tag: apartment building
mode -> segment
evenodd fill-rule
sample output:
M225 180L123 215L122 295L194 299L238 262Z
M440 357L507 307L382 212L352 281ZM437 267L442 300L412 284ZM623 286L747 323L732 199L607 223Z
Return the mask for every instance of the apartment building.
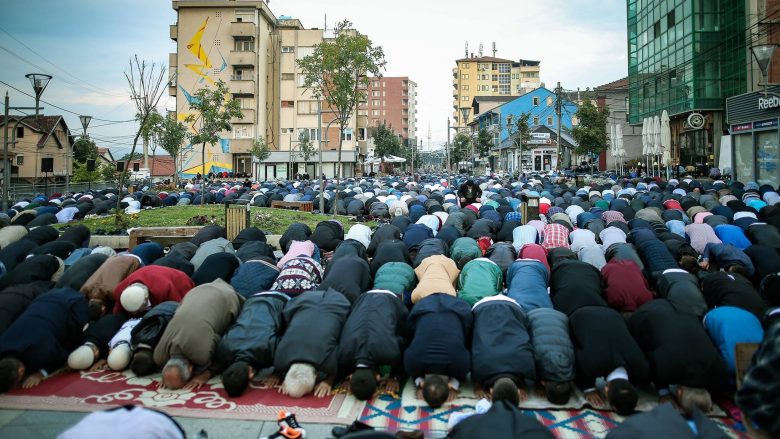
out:
M404 145L412 145L417 138L417 84L408 77L384 77L378 78L372 77L366 92L366 101L360 105L358 114L367 118L369 128L378 126L384 123L402 138Z
M487 56L474 56L472 53L469 57L456 60L456 67L452 69L453 79L453 111L454 127L463 128L477 115L471 113L472 101L476 96L520 96L530 91L540 87L540 61L521 60L517 61Z
M205 173L227 171L250 174L259 179L288 177L301 174L334 176L337 171L339 136L343 139L341 158L346 176L354 175L356 162L362 159L359 129L368 122L355 114L344 131L340 132L333 112L303 87L303 78L296 61L312 53L315 45L327 37L322 29L306 29L299 20L283 16L276 18L264 0L173 0L173 9L177 11L177 23L171 26L170 37L177 42L177 53L170 54L170 73L169 94L176 97L177 118L184 121L190 113L189 105L197 89L213 86L218 80L226 81L233 98L240 99L243 117L231 121L233 131L221 134L218 144L206 147ZM185 177L205 172L201 162L201 145L186 145L182 169ZM315 154L305 164L300 154L299 137L305 129L317 151L322 141L322 169L318 169L319 154ZM262 163L255 163L248 151L258 136L264 136L271 150L271 156Z

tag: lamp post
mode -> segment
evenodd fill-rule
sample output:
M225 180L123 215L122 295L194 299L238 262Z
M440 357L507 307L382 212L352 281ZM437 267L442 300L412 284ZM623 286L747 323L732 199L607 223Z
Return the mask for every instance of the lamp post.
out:
M774 53L778 46L777 44L762 44L760 45L751 46L751 51L761 71L763 78L763 83L759 83L758 85L763 86L765 97L768 93L768 75L769 67L773 57Z
M35 110L35 115L26 115L16 121L12 133L13 136L12 141L15 145L16 139L16 132L19 125L23 120L29 117L38 116L41 109L40 104L40 97L52 78L52 76L45 74L32 74L24 75L30 80L35 92L35 107L10 107L9 96L7 91L5 97L4 121L3 150L4 154L3 185L2 210L7 212L9 205L9 194L11 167L8 148L9 143L8 136L9 110Z
M69 185L70 181L71 163L73 151L71 150L66 153L65 160L65 192L67 195L70 191ZM88 126L91 121L92 117L85 115L80 115L79 118L83 129L81 139L88 139L87 130ZM91 185L91 179L90 182Z

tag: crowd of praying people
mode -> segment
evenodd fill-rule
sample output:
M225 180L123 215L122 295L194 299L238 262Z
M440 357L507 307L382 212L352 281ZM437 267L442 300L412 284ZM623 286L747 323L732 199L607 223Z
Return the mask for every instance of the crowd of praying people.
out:
M418 398L434 409L456 399L463 384L470 380L477 397L492 401L491 409L460 422L451 433L468 438L475 426L501 415L510 419L531 391L544 396L551 404L565 406L579 388L593 408L609 407L625 417L635 412L641 390L651 389L666 406L635 423L652 425L669 421L679 411L701 429L715 400L732 397L753 425L777 437L780 433L780 198L773 186L715 180L601 177L579 188L573 181L536 175L526 179L432 176L348 179L323 185L306 181L272 181L242 186L219 182L207 189L190 185L183 192L119 194L115 190L34 198L17 202L0 220L0 392L35 386L59 369L132 371L137 377L161 373L161 385L171 389L197 389L218 374L229 398L243 395L253 380L291 397L328 396L338 384L362 401L380 392L398 393L407 378L415 384ZM302 222L290 225L274 248L262 230L246 227L231 242L220 225L207 225L188 241L168 247L148 241L126 251L89 246L90 229L76 223L60 232L51 225L107 211L118 202L127 210L209 201L269 206L272 200L325 202L327 210L377 220L376 228L326 219L312 229ZM739 343L761 343L742 386L736 391L735 346ZM624 432L637 426L626 422Z

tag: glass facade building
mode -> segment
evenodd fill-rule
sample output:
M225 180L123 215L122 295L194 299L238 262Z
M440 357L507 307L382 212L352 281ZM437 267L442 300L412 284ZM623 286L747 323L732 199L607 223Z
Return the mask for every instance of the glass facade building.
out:
M725 98L747 92L747 70L749 62L745 39L746 17L744 0L627 0L628 23L629 97L630 124L641 124L643 118L658 115L665 109L672 116L694 111L724 110Z

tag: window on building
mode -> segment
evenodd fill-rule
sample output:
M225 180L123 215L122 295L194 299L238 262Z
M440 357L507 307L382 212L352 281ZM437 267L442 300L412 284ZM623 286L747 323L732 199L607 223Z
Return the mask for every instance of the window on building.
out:
M488 85L482 85L481 90L484 91L490 91L490 86Z
M573 116L571 120L571 122L573 126L577 126L578 124L578 118L575 116Z
M22 126L16 128L16 137L17 139L22 138L24 138L24 127L20 127Z
M548 107L551 107L553 105L554 101L553 97L552 96L548 96L546 100L546 103Z
M253 97L241 96L234 96L235 100L239 101L241 110L242 109L253 109L254 107Z
M281 101L281 108L294 108L294 101L290 100L285 100Z
M234 42L234 51L241 52L250 52L254 51L254 40L250 38L236 38Z
M374 88L376 88L380 86L380 82L378 81L373 81L371 86Z
M298 47L297 50L297 59L301 59L314 53L315 47L311 46L308 46L304 47Z
M533 97L532 99L532 103L534 106L538 106L540 101L539 98L540 97Z
M466 95L462 96L461 97L461 101L466 102L468 102L470 99L470 97Z
M671 29L675 24L676 19L675 14L675 10L671 10L667 15L667 29Z
M510 75L506 74L503 74L499 75L499 84L510 84L511 80L510 79Z
M253 125L245 124L233 124L233 137L238 139L239 138L253 138Z
M372 102L372 106L376 107L380 106L381 100L377 99L374 99L370 102Z
M299 139L304 135L308 135L309 139L310 140L315 141L313 140L318 140L318 132L317 128L299 128L298 131L297 139Z
M306 79L304 75L298 75L298 79L297 84L298 87L305 87L305 83Z
M468 69L470 68L469 63L463 63L462 66L463 69Z
M540 121L540 118L538 116L534 116L533 119L533 125L539 125Z
M233 74L231 79L236 80L252 80L254 75L254 69L250 66L235 66L233 69Z
M282 128L281 131L282 134L292 134L294 132L294 128Z
M492 85L491 87L491 91L494 93L498 93L498 85Z
M16 158L16 165L19 166L23 166L24 164L24 156L22 155L17 155Z
M496 74L492 75L491 76L491 80L495 82L496 81L498 81L498 75L494 75Z
M518 73L513 73L511 77L512 77L513 80L519 80L520 78L520 74Z
M365 127L360 127L362 128L358 128L358 140L365 140L366 138L367 131Z
M467 74L461 74L461 79L466 80L470 79L469 78L469 75Z
M295 78L295 77L294 73L282 73L281 75L281 79L284 80L294 80Z
M553 118L552 116L548 116L547 119L547 124L548 126L552 126L553 124Z
M235 16L236 22L248 22L255 23L255 10L251 9L235 9Z
M489 77L491 77L487 74L483 74L480 79L485 80L489 80Z
M499 65L499 70L498 68L499 73L510 73L511 69L511 65L508 63L502 63L500 64Z
M499 94L505 95L509 95L511 92L511 85L509 84L501 84L503 85L499 85Z
M377 90L373 90L375 91L372 91L372 97L379 97L381 96L381 92Z
M342 131L342 140L346 141L350 141L353 140L354 130L353 128L347 128Z
M294 53L295 49L294 50L294 46L282 46L281 51L283 53Z
M359 109L358 111L358 115L361 116L368 116L368 110L366 109Z
M661 35L661 25L660 21L656 21L653 26L653 38L659 38Z
M379 109L375 109L371 111L372 116L379 116L381 115L381 111Z
M498 64L493 62L491 66L492 70L497 70L498 68Z
M469 89L469 85L462 85L461 90L466 91L470 90Z
M307 114L317 114L318 110L317 105L318 101L314 100L299 100L297 106L297 113L302 115Z

